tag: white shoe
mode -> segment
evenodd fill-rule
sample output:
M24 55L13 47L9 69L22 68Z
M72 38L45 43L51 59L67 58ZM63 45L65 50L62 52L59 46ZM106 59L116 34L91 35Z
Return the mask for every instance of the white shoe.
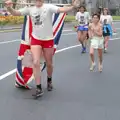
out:
M95 62L91 64L90 71L93 71L94 70L96 65Z
M99 72L102 72L103 67L100 63L98 67Z
M104 53L107 53L107 48L104 48Z

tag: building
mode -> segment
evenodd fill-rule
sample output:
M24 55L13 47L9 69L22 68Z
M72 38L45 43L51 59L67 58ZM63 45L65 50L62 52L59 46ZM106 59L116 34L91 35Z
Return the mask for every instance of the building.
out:
M91 11L95 11L96 9L106 7L113 11L119 10L120 12L120 0L84 0L86 5L90 12ZM72 2L72 0L45 0L46 3L57 3L64 4L68 4ZM33 1L34 3L34 0L17 0L17 2L22 3L23 3L23 4L27 2L28 3ZM3 8L4 7L2 3L3 1L4 0L0 0L0 8ZM20 6L21 5L17 5L17 8L22 7L24 7L22 5ZM16 0L12 0L14 1Z

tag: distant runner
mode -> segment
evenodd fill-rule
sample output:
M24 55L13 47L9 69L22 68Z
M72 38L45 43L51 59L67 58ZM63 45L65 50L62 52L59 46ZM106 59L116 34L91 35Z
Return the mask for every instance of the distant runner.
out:
M115 33L115 29L113 27L113 20L111 15L109 15L109 11L108 8L104 8L103 11L103 13L100 18L100 21L103 25L103 29L104 43L104 51L106 54L108 47L108 42L110 38L111 35L112 37L112 32L114 31Z
M87 38L88 30L88 25L90 18L89 12L86 12L86 8L84 6L80 6L79 11L79 13L78 11L75 17L75 18L78 22L77 33L78 35L78 39L82 46L82 53L86 53L86 44L87 40L86 42Z
M102 24L100 24L99 20L100 22L100 16L97 14L95 14L91 17L93 18L92 23L89 24L89 31L90 45L90 54L91 62L90 71L93 71L96 65L94 58L94 49L97 49L98 51L98 58L99 60L98 69L101 73L102 71L102 58L103 60L102 55L102 50L104 47L104 41L102 31L103 33L102 28Z

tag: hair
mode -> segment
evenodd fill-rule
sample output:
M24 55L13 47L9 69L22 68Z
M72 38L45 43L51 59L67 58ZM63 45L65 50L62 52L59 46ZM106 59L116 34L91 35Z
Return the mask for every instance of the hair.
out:
M82 4L79 8L79 10L82 8L84 8L84 11L86 11L86 7L83 5Z
M92 19L95 15L96 16L100 19L100 14L99 13L95 13L92 15Z
M103 8L103 16L104 14L104 10L107 10L107 15L109 15L109 9L107 8Z

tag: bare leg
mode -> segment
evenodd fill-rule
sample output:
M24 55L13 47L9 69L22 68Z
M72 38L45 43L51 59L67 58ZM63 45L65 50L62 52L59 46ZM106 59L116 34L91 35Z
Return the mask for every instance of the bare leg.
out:
M78 38L79 42L83 45L82 36L82 32L80 31L78 31Z
M47 69L47 78L48 76L47 80L48 78L47 84L48 82L47 88L48 86L48 91L51 91L53 87L52 86L52 80L53 66L53 56L54 48L44 48L43 51L46 63Z
M95 67L94 54L94 50L91 46L90 48L90 52L91 64L90 70L93 71Z
M102 69L102 64L103 58L102 53L102 49L98 49L98 53L99 63L99 70L101 73Z
M42 50L41 46L37 45L32 45L31 48L31 50L33 58L33 72L36 84L37 85L39 85L41 83L40 80L40 61Z
M107 52L108 44L108 42L110 38L111 37L107 36L104 38L104 52Z
M89 32L85 31L84 30L82 38L84 45L85 49L86 48L87 40L87 33Z
M48 77L52 77L53 69L53 55L54 49L52 48L44 48L43 51L46 63L47 69L47 73Z

